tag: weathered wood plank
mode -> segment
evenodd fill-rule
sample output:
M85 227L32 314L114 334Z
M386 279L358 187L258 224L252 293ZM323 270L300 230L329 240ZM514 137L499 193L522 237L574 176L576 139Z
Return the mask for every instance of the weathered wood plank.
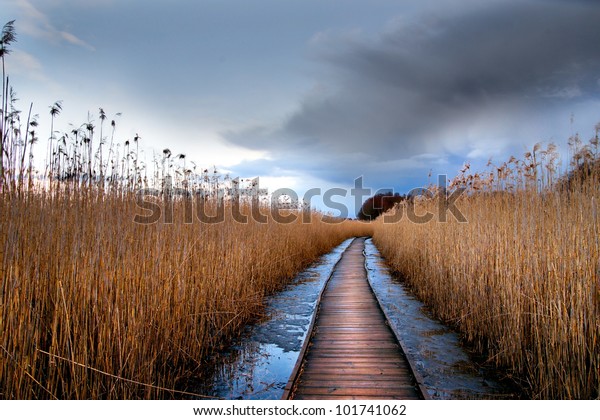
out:
M389 357L388 358L379 360L375 358L358 357L351 359L347 359L341 356L337 359L333 357L325 358L318 357L307 358L306 362L311 364L312 368L331 368L336 367L340 368L349 367L361 368L365 367L386 368L396 368L404 369L410 372L410 369L408 365L400 361L395 360Z
M296 394L301 394L303 393L315 395L345 396L346 395L351 396L356 395L386 397L393 399L415 399L415 390L413 385L402 387L398 386L393 388L368 386L368 387L357 388L339 387L317 387L300 385L297 390Z
M317 369L309 369L308 372L318 374L328 374L326 375L336 374L340 376L345 375L396 375L400 378L403 378L408 372L404 369L396 367L358 367L331 367L330 368L324 367ZM303 369L303 373L308 371ZM302 378L302 372L300 376Z
M383 383L392 382L402 384L412 384L412 378L406 377L400 382L396 374L387 375L367 374L360 375L354 374L347 374L343 375L337 374L313 373L304 373L301 379L299 379L298 384L308 381L323 382L339 380L339 381L374 382L385 382Z
M355 395L351 396L345 396L315 395L304 394L302 395L298 395L293 399L302 400L389 400L392 399L388 397L368 396Z
M380 357L374 357L376 349L372 349L367 353L358 353L350 354L348 351L336 353L335 350L331 351L327 351L328 356L322 356L320 351L315 351L312 348L310 354L305 358L313 362L319 361L324 362L331 362L335 361L342 362L363 361L363 362L380 360L383 362L391 362L400 364L409 367L407 363L397 357L397 351L396 354L389 351L383 354L380 353Z

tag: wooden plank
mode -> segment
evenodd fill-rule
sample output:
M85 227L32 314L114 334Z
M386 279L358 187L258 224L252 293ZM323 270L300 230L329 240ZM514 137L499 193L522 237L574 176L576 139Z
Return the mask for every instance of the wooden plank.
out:
M388 356L384 358L362 357L358 356L346 357L341 356L337 358L333 357L321 357L319 354L305 359L313 365L342 366L359 366L372 365L384 367L388 367L390 365L409 368L407 362L401 360L396 357Z
M303 370L301 376L305 372L324 374L353 375L397 375L400 377L405 375L411 371L397 367L371 367L334 367L328 368L324 367L316 369Z
M313 343L310 347L311 349L316 351L316 349L323 350L330 350L339 349L343 350L360 349L362 348L367 349L374 349L378 348L385 349L397 349L399 348L397 344L384 342L362 343L354 343L351 341L342 342L342 341L327 340L317 343Z
M320 326L334 325L343 327L344 326L354 326L358 325L363 326L365 325L372 326L370 325L377 326L381 325L381 318L361 316L363 317L348 315L339 315L323 314L320 317Z
M294 399L301 400L391 400L387 397L369 396L354 395L350 396L338 396L318 395L314 395L305 394L301 395L297 395Z
M416 389L414 385L407 386L403 387L399 386L394 388L376 388L371 386L359 388L320 387L308 387L301 384L295 394L300 394L304 393L314 395L344 396L347 395L351 396L356 395L360 395L368 397L374 396L383 397L388 397L391 399L415 399Z
M349 342L366 341L370 337L375 341L384 341L389 339L389 335L380 333L368 334L347 334L335 332L329 332L323 331L322 333L327 335L327 340L335 342ZM321 333L321 329L317 329L316 333Z
M332 388L374 388L397 389L403 389L412 388L415 386L410 381L404 382L399 382L392 379L380 380L375 383L373 381L360 379L361 380L349 380L343 379L337 380L334 378L319 380L319 387ZM299 387L303 386L304 382L300 380Z
M389 336L389 333L385 330L383 326L378 325L373 328L366 326L359 325L355 326L324 325L320 324L317 328L318 331L322 331L326 332L330 334L335 333L350 334L354 335L358 334L371 333L375 331L380 334L384 334Z
M307 360L322 359L329 359L344 358L345 360L354 359L378 359L383 360L395 358L397 357L397 352L392 349L387 350L384 352L377 352L376 349L370 349L367 351L359 354L348 349L345 349L341 351L334 349L323 350L319 349L319 351L312 351L311 354L306 357Z
M307 355L306 359L312 363L377 363L378 360L383 364L388 363L392 363L403 366L409 366L407 362L397 357L397 353L395 354L387 353L379 357L374 357L373 351L369 355L355 354L351 355L347 354L338 354L337 357L331 355L323 357L320 352L312 351Z
M377 371L382 371L380 370L403 372L410 374L410 370L407 366L403 366L397 363L386 363L378 364L374 362L372 363L355 363L349 362L327 363L320 363L317 361L311 360L307 360L307 363L310 363L311 369L317 372L328 370L329 371L337 369L344 370L354 373L360 371L368 373L370 369Z
M396 374L390 375L378 375L374 374L366 375L348 374L342 375L336 374L314 373L303 373L301 378L298 381L299 384L305 381L315 381L324 382L332 380L349 381L366 381L379 383L380 382L393 382L407 384L412 383L412 378L408 377L402 378L400 379Z
M345 361L360 361L365 362L369 361L374 362L379 360L384 361L392 361L395 363L402 363L403 366L410 366L404 362L399 362L397 358L397 354L391 353L386 353L382 355L379 355L373 352L361 354L359 355L348 352L331 352L331 351L324 354L320 352L310 352L312 353L305 358L313 362L319 361L324 362L330 361L332 362L338 359Z

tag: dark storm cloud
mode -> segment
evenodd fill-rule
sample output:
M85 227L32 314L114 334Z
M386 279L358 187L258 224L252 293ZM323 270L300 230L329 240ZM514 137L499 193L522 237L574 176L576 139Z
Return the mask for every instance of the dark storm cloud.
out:
M352 165L361 162L376 172L376 162L404 159L424 153L443 154L457 150L468 154L467 134L472 124L485 131L488 123L490 137L508 138L518 133L519 126L537 124L539 116L560 115L568 119L571 105L600 97L600 3L593 1L541 1L495 2L492 6L478 5L463 11L438 9L436 13L423 13L415 17L398 18L376 39L358 34L319 34L311 42L311 52L325 70L315 89L301 102L297 111L278 128L262 127L225 135L229 141L251 148L264 149L300 168L311 166L309 162L321 162L324 155L333 156ZM460 7L460 2L443 3Z

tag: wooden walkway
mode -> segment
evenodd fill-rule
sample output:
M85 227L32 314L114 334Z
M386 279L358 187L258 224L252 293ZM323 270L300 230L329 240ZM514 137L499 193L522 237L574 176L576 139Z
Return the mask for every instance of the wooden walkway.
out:
M364 253L364 238L357 238L347 249L336 266L321 296L316 315L297 364L291 376L283 396L284 399L394 399L421 399L427 396L419 385L395 335L391 330L367 279Z

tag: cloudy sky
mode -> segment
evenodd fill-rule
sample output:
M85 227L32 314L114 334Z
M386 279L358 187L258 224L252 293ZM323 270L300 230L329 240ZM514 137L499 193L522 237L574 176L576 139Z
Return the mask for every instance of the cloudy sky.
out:
M18 38L6 67L24 110L31 101L40 117L41 133L49 123L48 106L61 99L64 109L56 125L70 131L68 124L97 120L98 107L103 107L110 118L118 112L117 135L121 143L139 133L147 153L167 147L201 166L214 165L241 177L261 176L261 186L294 188L300 193L309 188L351 187L355 178L363 176L365 187L392 188L401 193L426 183L429 172L454 175L466 160L474 166L485 164L491 156L498 162L513 154L520 156L537 141L554 142L566 147L567 137L577 132L587 141L600 119L600 2L593 0L203 0L157 1L139 0L0 0L2 23L15 18Z

